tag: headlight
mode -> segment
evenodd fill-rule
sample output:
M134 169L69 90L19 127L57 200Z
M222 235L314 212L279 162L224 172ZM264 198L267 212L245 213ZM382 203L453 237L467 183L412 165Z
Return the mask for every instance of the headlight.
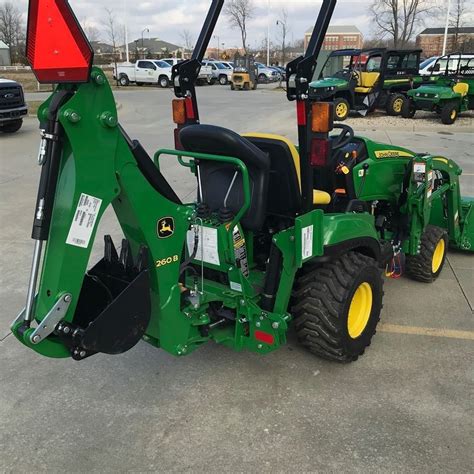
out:
M438 98L439 96L439 94L435 94L434 97L434 98Z
M420 97L420 93L416 93L415 95L416 97Z

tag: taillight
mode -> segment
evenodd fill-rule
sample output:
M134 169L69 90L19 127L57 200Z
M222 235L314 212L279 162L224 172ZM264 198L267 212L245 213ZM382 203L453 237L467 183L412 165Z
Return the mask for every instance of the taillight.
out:
M274 337L272 334L257 330L254 333L255 339L266 344L270 345L274 344Z
M311 142L311 149L310 160L311 166L315 167L320 166L325 166L328 160L330 151L330 143L328 139L322 138L313 138Z
M27 36L27 58L39 83L82 83L88 81L93 60L93 51L71 8L66 0L30 0L29 5Z
M180 128L176 128L174 131L174 135L175 149L178 150L184 150L184 149L181 143L179 135L181 129Z

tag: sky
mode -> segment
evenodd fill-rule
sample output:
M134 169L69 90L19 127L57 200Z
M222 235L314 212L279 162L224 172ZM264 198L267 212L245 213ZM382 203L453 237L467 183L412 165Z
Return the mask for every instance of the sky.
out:
M82 23L102 30L106 15L105 7L113 10L118 22L123 22L126 17L130 42L141 37L143 29L148 28L150 33L145 32L143 36L157 38L179 45L183 44L182 33L185 29L190 31L194 41L198 35L210 4L209 0L70 0L71 6ZM248 42L252 48L259 47L266 38L268 25L270 23L270 39L276 43L280 42L279 27L276 22L281 16L282 9L286 8L288 15L288 41L302 39L306 30L314 25L321 3L317 0L254 0L255 14L249 25ZM339 0L331 24L336 25L356 25L366 37L374 37L375 33L368 10L369 0ZM225 16L221 15L211 46L217 47L219 41L219 48L232 47L241 45L239 31L231 29ZM14 1L26 12L27 0ZM443 26L439 21L432 22L428 26ZM104 33L103 41L107 39ZM468 4L474 0L467 0Z

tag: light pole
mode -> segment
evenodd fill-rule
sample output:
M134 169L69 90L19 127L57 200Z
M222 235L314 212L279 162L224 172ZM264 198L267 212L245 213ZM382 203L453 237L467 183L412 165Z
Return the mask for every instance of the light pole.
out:
M124 29L126 57L126 60L128 64L130 61L129 49L128 38L128 30L127 17L128 19L127 10L127 0L123 0L124 20Z
M217 39L217 60L219 60L220 54L219 46L220 44L220 37L217 35L213 35L213 38L216 39Z
M142 50L143 58L141 59L145 59L145 55L144 42L144 33L147 32L149 33L149 28L144 28L146 29L143 29L141 37L142 41Z
M443 45L442 55L444 56L446 53L447 41L449 29L450 10L451 0L448 0L447 10L447 14L445 28L444 36Z
M270 64L270 0L268 0L267 3L267 14L268 18L267 23L268 21L267 28L267 68Z
M279 20L277 20L276 24L277 26L280 25L282 26L282 65L284 68L285 58L285 51L286 43L285 45L286 39L286 25L283 21Z

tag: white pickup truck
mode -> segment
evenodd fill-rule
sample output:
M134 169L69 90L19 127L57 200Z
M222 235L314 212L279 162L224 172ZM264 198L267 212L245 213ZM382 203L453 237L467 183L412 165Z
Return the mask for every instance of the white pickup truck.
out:
M214 83L213 71L212 67L204 62L200 70L197 81L197 85L212 84ZM166 58L161 61L167 62L171 67L183 61L182 59L174 58Z
M160 60L140 60L133 64L129 64L125 63L117 66L117 70L114 73L114 79L118 80L121 86L127 86L133 83L137 85L150 84L156 84L163 88L169 87L172 76L172 71L171 67L167 62Z

